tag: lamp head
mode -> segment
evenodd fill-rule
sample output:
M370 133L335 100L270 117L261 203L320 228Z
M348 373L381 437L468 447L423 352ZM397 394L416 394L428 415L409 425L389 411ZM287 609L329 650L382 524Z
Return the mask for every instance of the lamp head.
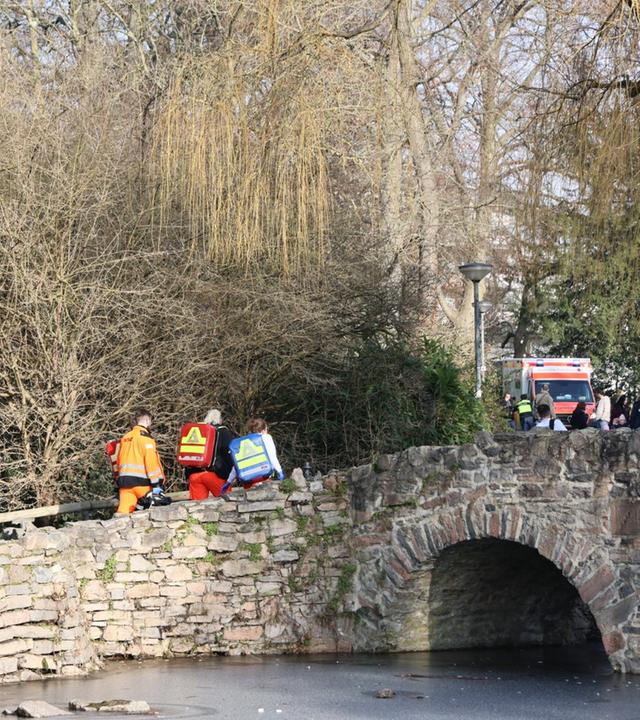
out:
M484 263L479 263L469 263L459 266L460 272L469 280L475 283L480 281L492 271L492 265Z

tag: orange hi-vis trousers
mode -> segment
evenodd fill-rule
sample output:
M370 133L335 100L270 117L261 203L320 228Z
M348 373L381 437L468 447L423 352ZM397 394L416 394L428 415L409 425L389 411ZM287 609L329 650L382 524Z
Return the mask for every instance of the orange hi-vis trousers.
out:
M138 486L127 488L119 488L119 503L116 513L129 514L134 512L138 500L146 496L151 490L151 486L148 485L144 486Z
M206 471L196 472L189 475L189 492L191 500L203 500L207 498L210 493L216 497L222 496L222 489L226 481L221 478L213 471Z

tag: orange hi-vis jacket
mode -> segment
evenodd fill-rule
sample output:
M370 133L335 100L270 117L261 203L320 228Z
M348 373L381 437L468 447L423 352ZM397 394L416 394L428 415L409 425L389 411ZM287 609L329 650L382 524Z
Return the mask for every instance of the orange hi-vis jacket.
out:
M156 485L164 480L164 473L154 440L146 428L137 425L122 438L117 461L118 471L118 487L123 488Z

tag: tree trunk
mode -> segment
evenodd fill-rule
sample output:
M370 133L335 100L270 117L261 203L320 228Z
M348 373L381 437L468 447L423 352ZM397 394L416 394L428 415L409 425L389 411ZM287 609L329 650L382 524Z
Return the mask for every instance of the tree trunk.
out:
M531 325L533 319L536 311L536 301L533 289L536 283L536 278L532 280L525 274L517 325L513 334L514 357L526 357L530 355L532 338Z
M426 327L433 329L436 303L435 282L437 275L437 240L440 212L440 203L437 191L428 129L424 118L422 105L417 89L421 76L414 49L409 3L405 0L398 0L392 12L394 42L398 45L400 76L399 81L401 108L414 171L416 208L415 227L417 238L417 247L413 257L418 272L420 299L426 322Z
M383 97L384 102L382 123L383 127L382 153L383 175L382 185L383 193L383 227L386 238L386 264L389 274L399 287L404 283L404 268L406 264L405 249L408 240L405 221L402 211L402 192L403 170L402 150L406 142L406 135L401 118L401 71L398 48L397 34L392 34Z

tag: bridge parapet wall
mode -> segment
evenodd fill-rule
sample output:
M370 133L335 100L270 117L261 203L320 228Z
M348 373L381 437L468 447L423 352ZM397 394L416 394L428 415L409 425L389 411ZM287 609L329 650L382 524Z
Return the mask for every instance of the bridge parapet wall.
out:
M296 489L284 494L276 483L233 494L233 501L213 499L199 503L186 502L109 520L76 522L61 529L30 529L20 540L0 542L0 682L27 680L44 676L83 674L100 666L103 659L183 656L194 654L235 654L342 651L351 650L351 615L340 615L355 571L347 541L352 529L340 477L333 475L309 484L296 472Z

